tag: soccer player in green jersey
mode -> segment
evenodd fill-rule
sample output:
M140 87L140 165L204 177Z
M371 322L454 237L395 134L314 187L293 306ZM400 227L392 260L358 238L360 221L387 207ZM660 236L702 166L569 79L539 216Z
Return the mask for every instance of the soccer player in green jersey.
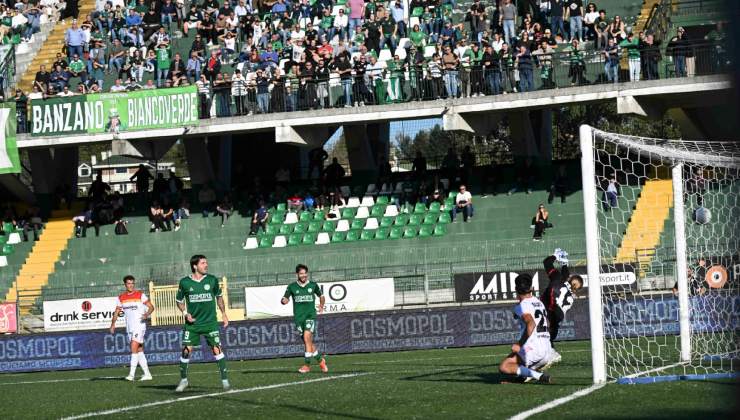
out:
M313 335L315 328L317 311L315 303L315 297L319 296L319 305L318 314L323 313L325 303L325 299L318 284L308 280L308 268L302 264L298 264L296 268L297 281L294 283L289 284L281 301L283 305L287 305L292 297L293 303L294 321L298 330L302 335L305 346L305 363L299 370L300 373L306 373L310 372L310 365L312 357L318 362L322 372L326 373L328 370L324 355L319 352L313 342Z
M176 298L178 308L182 311L185 321L182 334L182 342L183 346L180 364L180 372L181 380L175 392L183 392L188 385L187 373L189 364L189 359L194 346L200 345L200 336L205 336L206 342L211 348L219 369L224 390L230 389L227 373L225 356L222 350L217 319L216 306L221 311L224 329L229 325L224 302L218 280L215 276L208 274L208 263L205 255L195 255L189 260L192 274L180 280Z

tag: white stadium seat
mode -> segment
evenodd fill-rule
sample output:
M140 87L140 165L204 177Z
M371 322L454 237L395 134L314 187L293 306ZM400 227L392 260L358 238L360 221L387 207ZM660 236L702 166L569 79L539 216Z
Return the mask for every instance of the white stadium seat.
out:
M298 222L298 217L297 213L293 212L288 212L285 217L284 224L294 224Z
M7 244L13 245L21 243L21 237L19 233L17 232L12 232L8 237Z
M384 214L385 217L394 217L398 215L398 209L395 204L391 204L386 207Z
M372 196L368 195L367 195L363 197L361 202L360 205L364 207L372 207L374 204L374 199Z
M243 248L243 249L247 250L248 249L254 249L258 248L258 241L256 237L252 236L248 237Z
M317 239L315 243L316 245L320 245L329 244L330 242L330 237L328 233L326 232L321 232L320 234L319 232Z
M345 207L354 208L360 207L361 203L359 198L357 197L350 197L347 202Z
M365 230L373 230L378 229L378 222L376 218L368 218L364 227Z
M5 256L0 256L0 267L6 267L8 264L7 257Z
M349 221L345 219L343 219L338 222L336 229L337 232L345 232L349 230L350 226Z
M359 207L355 216L355 218L363 218L365 219L369 217L369 211L368 207Z
M272 247L275 248L279 248L286 247L287 243L287 240L285 236L281 235L275 237Z

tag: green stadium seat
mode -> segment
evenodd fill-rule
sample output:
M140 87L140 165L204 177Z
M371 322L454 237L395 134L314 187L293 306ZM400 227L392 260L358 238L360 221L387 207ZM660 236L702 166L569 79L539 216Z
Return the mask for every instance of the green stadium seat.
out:
M322 226L321 222L317 221L312 221L308 223L308 226L307 231L310 233L316 233L320 231Z
M288 244L289 246L293 246L300 245L302 241L302 235L298 233L299 234L291 234L288 238Z
M293 225L289 224L284 224L279 226L279 234L284 235L291 234L293 230Z
M331 237L331 242L333 243L344 242L346 238L346 232L334 232Z
M272 247L273 242L274 238L272 235L266 235L259 238L259 247L262 248L268 248Z
M399 226L394 226L396 227L391 228L389 235L390 239L398 239L402 237L403 235L403 228Z
M355 241L359 240L361 234L361 230L351 230L347 232L346 241L349 242Z
M433 232L434 236L442 236L446 234L447 233L447 229L446 225L442 224L439 224L434 227L434 231Z
M309 212L305 212L305 211L301 213L299 219L302 222L308 222L312 220L312 214Z
M413 226L417 226L421 224L422 220L422 216L419 214L412 214L409 218L408 225Z
M433 235L434 227L431 225L423 225L419 231L418 236L421 237L429 237Z
M270 224L282 224L284 220L285 216L285 212L275 212L270 219Z
M424 216L423 223L425 225L434 225L437 221L439 214L437 213L429 213Z
M279 212L285 212L287 209L286 203L278 203L276 206L276 210Z
M449 210L454 203L454 198L447 198L444 203L445 209Z
M378 240L382 240L387 239L390 231L390 228L386 227L381 227L375 231L375 239Z
M403 238L405 239L412 238L416 237L418 232L416 226L405 226L403 230Z
M420 17L423 15L424 9L423 7L414 7L412 11L412 17Z
M317 233L309 232L311 233L307 233L303 236L303 240L302 243L308 245L313 245L316 241L317 237Z
M448 192L448 199L452 199L454 200L457 194L457 192L453 190Z
M385 228L392 226L394 222L394 218L392 217L382 217L380 220L380 227Z
M350 229L361 229L364 227L365 223L365 219L354 219L351 224Z
M385 212L386 205L376 205L374 206L373 206L370 213L370 217L379 218L383 217L383 216Z
M274 235L278 234L282 225L269 224L266 226L265 233L268 235Z
M428 212L432 213L436 213L440 212L441 205L440 203L435 201L436 202L431 203Z
M304 222L299 222L295 224L295 226L293 232L298 233L304 233L306 232L308 227L308 223Z
M315 210L313 214L313 220L316 221L324 221L325 219L325 214L323 211Z
M396 215L395 224L397 226L403 226L409 223L409 215L405 214L401 214L397 216Z
M360 240L370 240L374 239L375 235L375 230L363 230L360 237Z
M414 213L417 214L422 214L426 213L427 209L425 204L423 203L417 203L414 208Z
M342 210L341 215L343 219L352 219L354 218L356 213L356 209L354 208L345 208L343 209Z
M5 235L0 235L0 244L5 244L7 241L7 236Z
M13 254L14 250L13 246L9 244L4 244L2 247L2 255L7 256Z
M337 224L336 221L335 221L328 220L323 223L323 226L322 230L326 232L334 232L336 229Z
M376 205L387 205L389 202L389 197L387 196L378 196L376 200Z
M451 223L451 217L449 213L447 212L441 212L438 221L438 223L443 224Z

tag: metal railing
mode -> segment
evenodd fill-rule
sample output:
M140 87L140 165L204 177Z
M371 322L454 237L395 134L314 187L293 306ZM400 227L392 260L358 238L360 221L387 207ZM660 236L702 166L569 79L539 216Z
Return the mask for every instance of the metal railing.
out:
M15 48L11 43L10 45L4 45L0 46L0 88L2 89L3 97L8 98L13 96L10 87L15 85L15 72L16 74Z

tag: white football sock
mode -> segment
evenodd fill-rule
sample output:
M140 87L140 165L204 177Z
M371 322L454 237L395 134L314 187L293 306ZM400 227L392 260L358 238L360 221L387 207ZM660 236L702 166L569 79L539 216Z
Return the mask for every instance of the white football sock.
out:
M141 367L145 376L150 376L151 374L148 368L148 363L145 355L143 351L138 353L138 358L139 364Z
M129 376L134 376L135 374L136 368L139 361L139 353L133 353L131 354L130 365L130 369Z

